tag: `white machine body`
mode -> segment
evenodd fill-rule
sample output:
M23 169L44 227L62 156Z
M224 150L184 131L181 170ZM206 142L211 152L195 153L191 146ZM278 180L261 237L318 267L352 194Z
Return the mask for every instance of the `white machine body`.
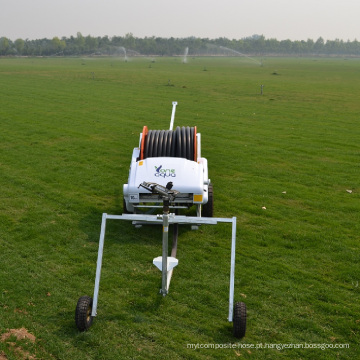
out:
M131 213L136 212L136 208L151 207L157 207L162 208L162 201L158 195L154 194L139 186L144 181L151 183L156 183L165 187L169 181L173 183L173 188L180 192L176 197L176 204L180 207L189 207L193 205L205 205L208 201L208 187L209 185L207 159L201 157L200 132L197 135L197 162L177 157L150 157L140 161L140 147L134 148L129 172L128 183L123 185L123 193L127 211ZM140 145L142 135L140 133Z

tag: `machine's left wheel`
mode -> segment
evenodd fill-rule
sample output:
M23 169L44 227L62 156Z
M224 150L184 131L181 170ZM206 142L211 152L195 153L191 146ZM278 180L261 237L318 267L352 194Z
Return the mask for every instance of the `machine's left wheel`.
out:
M79 298L76 308L75 315L75 320L77 328L81 331L85 331L89 329L92 324L93 320L93 317L91 316L93 299L91 297L87 296L83 296Z
M205 217L213 217L214 201L213 189L213 185L211 184L209 184L208 189L208 203L204 205L203 204L202 215Z
M241 302L237 302L234 307L233 320L233 335L237 338L243 338L245 335L246 329L246 325L247 311L245 303Z

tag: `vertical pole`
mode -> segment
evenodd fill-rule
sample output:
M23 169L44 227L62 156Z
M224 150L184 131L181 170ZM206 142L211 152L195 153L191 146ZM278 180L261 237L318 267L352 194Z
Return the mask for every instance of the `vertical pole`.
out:
M201 134L199 133L197 133L197 155L196 153L197 159L200 158L201 158Z
M173 107L172 110L171 120L170 125L170 129L168 130L173 130L174 120L175 114L177 103L178 102L173 101L175 102L172 102Z
M169 218L169 214L168 212L164 212L163 217L163 228L162 249L162 288L160 292L163 296L167 295L168 291L167 276L167 268L168 246L168 240Z
M95 284L94 290L93 299L92 311L91 316L95 317L97 314L97 307L98 297L100 278L101 274L102 260L104 243L106 224L107 213L103 213L102 218L102 222L100 235L98 253Z
M232 232L231 253L231 260L230 279L229 300L229 312L228 321L232 322L233 320L234 295L234 287L235 265L235 261L236 239L236 217L232 217Z

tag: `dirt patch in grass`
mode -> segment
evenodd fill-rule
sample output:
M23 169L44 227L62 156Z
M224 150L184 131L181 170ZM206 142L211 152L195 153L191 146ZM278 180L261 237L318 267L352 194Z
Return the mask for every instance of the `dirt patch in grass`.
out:
M33 334L29 333L27 329L23 328L18 329L11 329L7 332L1 335L1 342L6 343L9 347L10 351L14 352L20 359L29 360L36 360L36 357L32 355L27 351L22 348L18 343L13 341L15 337L17 341L29 341L35 343L36 338ZM4 352L0 352L0 360L4 360L9 359Z
M2 342L4 342L8 339L13 335L17 338L17 340L29 339L30 341L35 342L36 338L36 337L27 331L27 329L23 328L19 329L10 329L9 332L2 334L1 339Z

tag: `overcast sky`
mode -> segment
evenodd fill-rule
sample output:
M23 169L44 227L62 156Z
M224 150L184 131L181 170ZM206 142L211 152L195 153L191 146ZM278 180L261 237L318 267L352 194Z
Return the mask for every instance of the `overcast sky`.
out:
M47 0L0 0L0 37L4 36L12 40L21 39L33 39L76 36L79 31L82 35L103 36L123 36L127 33L132 33L136 37L174 37L179 38L192 36L211 39L222 37L237 39L257 34L270 38L298 40L317 39L321 36L326 40L342 39L346 41L355 39L360 40L360 0L200 0Z

